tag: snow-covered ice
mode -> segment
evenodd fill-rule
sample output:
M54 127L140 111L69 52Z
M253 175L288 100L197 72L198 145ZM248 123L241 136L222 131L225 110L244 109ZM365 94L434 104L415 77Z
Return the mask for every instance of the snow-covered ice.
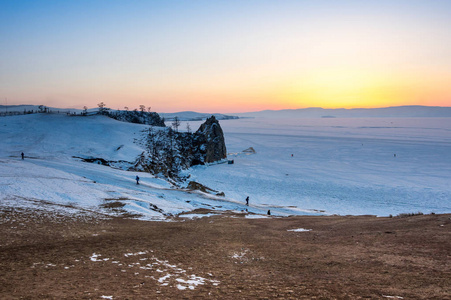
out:
M221 121L230 158L234 160L234 164L223 164L195 167L191 173L193 179L217 190L223 191L230 200L244 203L246 196L250 197L250 210L263 214L270 208L272 215L299 214L329 214L354 215L369 214L385 216L408 212L439 213L451 213L451 118L389 118L343 119L335 118L301 119L256 119L225 120ZM241 152L250 147L256 149L256 154ZM196 127L196 123L190 122L191 126Z

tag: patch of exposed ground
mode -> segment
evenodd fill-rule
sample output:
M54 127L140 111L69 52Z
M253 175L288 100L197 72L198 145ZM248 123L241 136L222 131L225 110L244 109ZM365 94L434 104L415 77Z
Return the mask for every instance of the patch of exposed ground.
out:
M0 298L53 299L188 299L192 298L233 299L402 299L451 299L451 215L426 215L403 218L347 217L318 217L306 216L282 218L247 219L238 215L223 215L180 222L150 222L119 218L106 219L91 215L77 217L45 211L9 208L0 212Z

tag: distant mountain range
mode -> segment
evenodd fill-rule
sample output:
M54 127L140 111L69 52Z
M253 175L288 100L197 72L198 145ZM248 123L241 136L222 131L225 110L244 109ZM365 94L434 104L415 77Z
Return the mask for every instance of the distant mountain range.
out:
M274 110L267 110L255 112L239 113L231 115L216 113L202 113L190 111L185 111L173 113L158 113L166 120L171 122L176 116L182 121L199 121L204 120L213 115L219 120L255 117L270 118L371 118L398 117L407 118L426 117L430 118L439 117L451 117L451 107L425 106L395 106L393 107L378 108L334 109L312 108L296 109ZM36 111L39 109L37 105L10 105L8 106L0 105L0 114L13 111L21 113L25 110L32 110ZM54 112L58 111L60 112L81 113L82 109L58 108L48 108ZM92 108L87 111L92 112L99 110L98 108Z
M234 116L216 113L210 114L212 113L201 113L190 111L182 111L184 112L168 113L159 113L161 117L164 117L166 121L172 120L176 117L178 117L180 121L198 121L205 120L213 115L214 115L217 120L236 119L239 117L235 116Z
M335 109L312 108L298 109L276 110L266 110L257 112L253 112L236 114L235 115L241 118L246 117L283 118L364 118L375 117L379 118L388 117L451 117L451 107L419 106L398 106L396 107L377 108Z

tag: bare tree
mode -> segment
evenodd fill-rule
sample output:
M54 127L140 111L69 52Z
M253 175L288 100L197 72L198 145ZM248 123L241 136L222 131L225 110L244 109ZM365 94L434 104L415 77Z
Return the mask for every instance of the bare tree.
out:
M187 121L186 127L187 133L191 133L191 127L189 123Z
M140 105L139 108L142 113L144 112L146 108L145 105Z
M171 155L172 157L172 153L174 149L173 145L174 146L173 140L174 136L174 131L169 127L168 129L169 143L170 148L167 150L171 150L166 152L169 154L170 151Z
M148 142L149 152L155 156L156 158L157 153L156 136L155 132L152 126L149 129L148 138Z
M126 105L124 108L127 112L129 109Z
M101 103L97 104L99 108L99 112L102 113L106 110L105 109L106 104L103 102L99 102Z
M151 106L147 107L147 110L150 114L151 110L151 107L149 107Z
M174 119L173 123L172 124L172 125L174 128L176 132L178 132L178 128L180 125L181 124L179 118L176 116Z

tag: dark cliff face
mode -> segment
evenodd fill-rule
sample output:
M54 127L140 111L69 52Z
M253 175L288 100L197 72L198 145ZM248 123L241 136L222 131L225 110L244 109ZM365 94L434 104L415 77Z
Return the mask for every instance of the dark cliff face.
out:
M204 162L209 163L221 160L226 158L227 154L224 136L222 129L215 117L212 116L206 120L195 133L195 141L200 145L199 150L201 154L204 154Z
M136 161L132 170L145 171L154 174L159 174L176 180L183 179L179 177L179 172L194 165L216 162L227 157L226 152L225 140L221 126L214 116L206 120L195 133L177 132L170 128L150 129L146 140L147 149Z

